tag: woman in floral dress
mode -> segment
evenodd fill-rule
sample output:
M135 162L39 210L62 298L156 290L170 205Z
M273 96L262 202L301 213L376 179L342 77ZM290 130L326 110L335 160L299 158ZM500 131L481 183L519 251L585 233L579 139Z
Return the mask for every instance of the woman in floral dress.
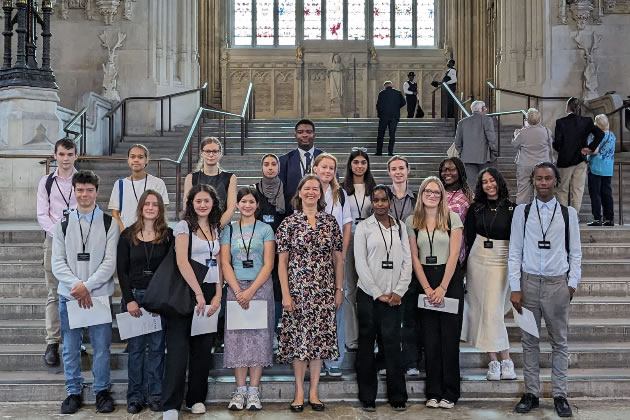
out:
M290 407L291 411L302 412L304 404L304 377L308 364L310 372L309 402L314 411L323 411L325 407L318 397L318 384L323 359L335 359L339 356L335 316L335 311L343 302L343 278L342 239L339 227L334 217L326 213L322 185L315 175L307 175L299 183L296 195L292 201L292 207L298 211L283 220L276 234L277 251L279 255L278 271L282 290L283 316L279 344L278 363L292 362L296 384L296 395Z

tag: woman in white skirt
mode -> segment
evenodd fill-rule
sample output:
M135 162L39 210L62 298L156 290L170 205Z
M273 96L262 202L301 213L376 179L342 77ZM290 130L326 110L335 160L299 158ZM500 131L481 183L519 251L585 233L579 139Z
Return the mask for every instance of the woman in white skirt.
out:
M485 168L478 176L476 184L475 201L468 212L464 230L467 253L467 292L465 299L462 334L462 339L475 347L487 352L490 359L487 380L515 379L514 365L509 354L509 340L504 320L505 308L509 285L507 275L508 252L512 218L515 204L509 200L509 193L504 178L496 168Z

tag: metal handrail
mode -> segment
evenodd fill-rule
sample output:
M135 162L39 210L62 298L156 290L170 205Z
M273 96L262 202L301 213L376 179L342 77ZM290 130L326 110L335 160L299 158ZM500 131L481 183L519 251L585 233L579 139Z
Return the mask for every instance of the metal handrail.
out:
M86 106L77 113L75 115L63 128L66 137L71 134L74 136L72 140L76 143L75 144L79 143L77 147L80 155L86 155L87 151L86 135L87 131L87 116L86 114L88 107ZM71 130L72 125L73 127L80 118L80 123L79 132Z
M540 100L561 100L565 101L571 98L568 96L552 96L546 97L522 92L513 90L496 87L492 84L490 80L487 80L486 83L490 90L494 90L511 94L516 95L523 96L527 97L527 108L531 108L531 98L536 99L537 108ZM488 97L492 98L491 92L488 92Z
M523 119L525 119L527 115L526 111L521 109L521 110L506 111L489 113L485 115L492 117L497 117L497 122L498 144L497 148L498 156L501 156L501 116L508 115L519 114L519 113L523 115Z
M614 164L619 166L618 175L619 179L618 186L618 213L619 225L624 225L623 204L623 197L622 193L623 189L623 177L622 173L624 165L630 165L630 161L616 161Z
M435 95L437 91L441 89L445 89L448 94L452 97L459 108L467 118L470 114L463 105L461 101L457 97L448 86L446 83L443 83L431 92L432 98L432 118L435 118ZM455 126L457 125L459 117L456 111L455 118ZM473 98L471 97L469 100Z
M630 105L629 107L630 101L625 100L622 106L606 114L608 116L615 115L613 114L619 113L619 133L620 149L623 153L624 149L623 145L624 141L624 134L623 136L625 126L624 122L625 118L623 111L630 111Z

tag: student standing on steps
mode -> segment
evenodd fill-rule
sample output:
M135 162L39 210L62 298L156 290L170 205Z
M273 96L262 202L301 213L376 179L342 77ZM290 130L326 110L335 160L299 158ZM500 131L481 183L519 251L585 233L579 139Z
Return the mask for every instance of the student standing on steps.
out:
M561 180L559 170L551 162L541 162L534 167L532 175L536 196L532 203L517 206L513 216L509 249L508 269L511 292L510 299L515 309L520 312L525 308L533 312L539 332L542 318L544 318L552 348L552 368L551 372L552 394L556 411L560 417L572 417L572 410L567 400L568 382L568 336L569 306L581 277L581 246L579 225L576 208L562 206L554 195ZM526 413L539 406L540 388L539 339L522 330L523 364L525 392L514 410L519 413Z
M342 249L342 260L345 267L346 257L351 238L351 226L354 221L351 215L348 197L346 193L340 186L336 178L337 164L337 160L332 154L326 153L321 153L314 159L313 171L318 177L322 184L326 206L325 211L329 214L335 217L342 235L343 244ZM325 360L321 373L323 377L327 373L333 377L339 377L342 373L341 368L344 359L345 351L344 310L343 305L337 309L336 316L337 335L339 351L339 358L336 360Z
M44 256L45 281L47 292L47 297L45 314L46 330L46 342L47 346L44 356L44 361L46 365L51 367L59 365L59 346L61 339L59 320L59 299L57 291L58 281L52 273L51 261L53 237L56 223L71 210L76 209L77 203L76 197L73 192L72 177L77 171L74 166L77 157L75 142L67 138L62 138L55 143L54 157L57 163L57 169L51 174L43 176L39 183L37 193L37 218L39 224L46 234L43 246Z
M130 147L128 151L128 164L131 170L131 174L129 177L118 179L114 184L108 207L112 212L112 217L118 221L121 231L130 226L136 221L136 211L140 196L147 190L153 190L157 192L161 195L165 205L169 205L169 199L164 180L149 174L145 170L149 161L149 151L146 146L139 144L135 144Z
M87 309L93 306L92 297L112 297L114 290L114 281L113 277L116 267L116 251L120 232L117 222L108 215L104 214L96 204L98 192L99 179L92 171L79 171L73 175L72 183L78 204L77 209L58 221L55 226L52 249L52 270L59 283L58 289L59 299L59 315L63 344L63 357L65 385L68 396L61 405L61 414L73 414L82 407L81 393L84 379L81 375L81 346L83 335L83 328L70 329L67 305L68 301L77 301L79 307ZM109 391L110 385L110 347L112 335L112 322L88 327L91 345L93 349L92 371L94 376L92 389L96 397L96 411L102 413L108 413L114 411L114 403Z

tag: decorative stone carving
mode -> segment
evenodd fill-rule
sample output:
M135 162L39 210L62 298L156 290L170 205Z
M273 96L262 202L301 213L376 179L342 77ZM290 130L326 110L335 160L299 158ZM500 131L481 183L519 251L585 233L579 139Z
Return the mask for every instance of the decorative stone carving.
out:
M573 18L575 20L578 31L584 30L593 11L593 5L592 0L575 0L570 6Z
M253 71L253 82L255 87L256 101L256 112L268 113L271 112L271 92L272 88L271 83L271 71L263 70L265 71Z
M630 0L603 0L604 5L603 10L604 14L625 14L630 13Z
M101 45L108 50L108 55L107 62L103 64L104 77L102 86L103 88L102 95L106 98L113 101L120 101L120 96L117 90L117 69L115 61L116 57L116 50L120 48L126 38L126 34L118 32L118 39L114 46L110 48L108 36L105 31L99 36L101 41Z
M578 49L582 50L585 60L585 67L583 73L583 99L588 100L600 97L597 91L598 87L598 78L597 73L598 67L595 63L594 58L594 54L600 44L602 36L594 32L592 34L592 41L590 49L586 47L585 43L582 41L580 31L573 38L576 43Z
M339 54L335 53L331 57L331 63L328 68L329 88L330 101L331 105L337 105L342 103L344 90L344 67L341 61L341 58Z
M123 8L124 6L123 14L123 18L130 21L134 19L135 14L134 9L134 4L137 0L124 0Z
M296 52L296 59L299 60L303 60L303 47L301 43L297 45Z
M373 46L369 48L370 61L375 62L379 61L378 60L377 54L376 50L374 46Z
M69 9L84 9L86 12L86 16L88 20L95 20L92 11L92 0L60 0L59 3L59 12L61 20L67 20L69 16Z
M295 72L291 70L289 71L278 71L275 75L274 95L275 101L275 111L292 111L294 108L294 98Z
M118 12L118 8L120 4L120 0L96 0L96 4L99 9L100 14L103 16L104 22L108 26L113 24L114 17Z

